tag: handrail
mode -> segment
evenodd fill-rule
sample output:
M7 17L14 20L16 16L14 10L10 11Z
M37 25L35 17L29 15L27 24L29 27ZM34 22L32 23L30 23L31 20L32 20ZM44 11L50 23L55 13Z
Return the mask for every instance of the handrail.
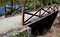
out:
M41 14L43 15L45 12L47 12L49 13L47 10L49 10L51 8L54 12L55 10L54 11L55 6L58 10L58 6L57 8L56 6L56 4L53 8L49 7L47 8L49 9L45 10L43 8L43 11L45 11L44 13Z
M52 8L51 7L48 7L48 9L46 10L41 7L35 14L32 14L27 12L23 12L30 15L33 15L27 19L26 21L24 21L23 23L27 22L28 20L31 19L33 16L41 17L41 15L43 15L46 11L48 14L50 14L50 11L47 11L49 10L52 9L53 11L55 11L55 7L57 9L59 8L56 5ZM43 10L44 12L43 14L40 15L40 16L39 15L36 15L39 11ZM41 13L41 12L40 12ZM25 25L25 24L24 25Z

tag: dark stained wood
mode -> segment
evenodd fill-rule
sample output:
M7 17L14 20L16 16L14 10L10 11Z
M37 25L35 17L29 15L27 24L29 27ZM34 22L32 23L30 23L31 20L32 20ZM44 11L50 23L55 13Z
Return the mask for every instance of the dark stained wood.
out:
M6 5L4 3L4 13L5 19L7 17L6 10Z

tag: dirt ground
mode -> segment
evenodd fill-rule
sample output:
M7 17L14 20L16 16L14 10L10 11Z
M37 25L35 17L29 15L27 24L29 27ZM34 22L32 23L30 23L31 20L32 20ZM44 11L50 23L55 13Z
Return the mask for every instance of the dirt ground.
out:
M51 27L50 31L48 31L45 35L37 36L38 37L60 37L60 17L57 17L54 22L52 27Z

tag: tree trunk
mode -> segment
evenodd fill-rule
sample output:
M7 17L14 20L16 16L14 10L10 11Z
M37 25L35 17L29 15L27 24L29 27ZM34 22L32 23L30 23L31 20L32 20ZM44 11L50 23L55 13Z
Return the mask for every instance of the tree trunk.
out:
M4 13L5 19L7 17L6 10L6 4L4 4Z

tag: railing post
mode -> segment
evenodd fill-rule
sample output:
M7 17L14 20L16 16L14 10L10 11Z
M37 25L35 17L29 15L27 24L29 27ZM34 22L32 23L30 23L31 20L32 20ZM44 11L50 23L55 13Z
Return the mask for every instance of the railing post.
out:
M38 15L40 16L41 15L41 11L40 10Z
M22 25L24 25L24 10L22 8Z
M38 16L41 16L41 10L40 10ZM44 7L43 6L43 5L40 5L40 9Z
M56 8L58 12L58 7L60 6L56 5Z
M6 10L6 4L4 4L4 13L5 19L7 17Z

